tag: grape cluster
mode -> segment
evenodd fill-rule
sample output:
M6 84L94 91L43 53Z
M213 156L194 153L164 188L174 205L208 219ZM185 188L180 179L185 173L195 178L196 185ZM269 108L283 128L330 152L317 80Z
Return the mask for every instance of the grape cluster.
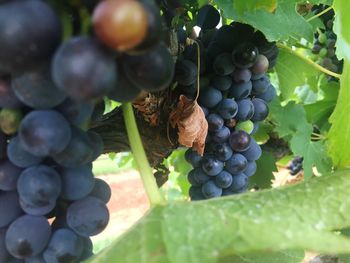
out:
M208 123L208 135L206 141L204 156L200 156L196 151L190 149L186 150L185 158L194 167L187 176L191 186L189 193L192 200L198 200L240 193L246 191L248 187L248 178L256 172L257 167L256 162L262 154L262 150L252 136L257 130L260 122L268 116L269 110L267 103L273 100L277 92L265 72L275 64L278 54L278 50L274 43L269 43L261 32L255 30L248 25L234 22L230 25L225 25L218 29L216 27L219 21L217 17L219 12L213 7L209 5L200 8L198 15L198 25L202 27L197 42L200 46L200 87L200 94L198 101L204 112ZM197 79L197 50L195 45L186 46L185 51L176 64L175 79L179 92L194 99L196 95Z
M159 9L152 1L127 0L123 1L84 1L80 3L91 11L93 26L91 35L74 36L62 41L63 29L58 15L62 10L57 11L45 1L37 0L0 1L0 198L0 263L15 262L67 262L71 263L85 260L92 255L92 245L90 237L99 234L107 226L109 214L106 204L110 200L111 191L107 183L93 176L92 163L103 151L103 141L97 133L87 130L95 105L99 105L105 96L120 102L131 101L145 91L153 91L167 88L173 77L174 65L171 54L160 38L161 20Z
M294 175L293 176L299 173L303 168L303 157L297 156L291 160L287 167L287 168L289 171L290 175Z
M324 25L324 28L318 28L318 30L315 34L315 39L311 51L313 55L312 58L317 61L317 63L326 68L332 71L337 73L341 73L343 68L343 61L338 59L335 53L336 49L335 47L337 38L336 34L333 32L334 12L333 10L329 10L329 11L322 15L320 17ZM311 10L315 15L325 10L330 6L324 5L314 5Z

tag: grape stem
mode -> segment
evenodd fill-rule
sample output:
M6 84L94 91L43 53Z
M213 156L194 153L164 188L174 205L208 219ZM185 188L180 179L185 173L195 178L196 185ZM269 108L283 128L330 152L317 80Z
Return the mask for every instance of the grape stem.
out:
M277 43L277 47L281 49L283 49L291 54L296 56L304 61L311 66L322 72L326 74L334 77L339 79L341 75L325 68L314 62L305 56L301 54L300 54L291 48L281 43Z
M150 165L147 158L141 139L136 122L133 110L131 103L124 103L122 106L125 124L129 140L130 147L133 154L134 158L142 179L145 189L151 205L158 205L165 204L165 201L159 190Z
M331 6L327 8L319 13L318 13L315 15L306 20L308 22L309 22L317 18L318 17L319 17L324 14L331 10L333 7Z

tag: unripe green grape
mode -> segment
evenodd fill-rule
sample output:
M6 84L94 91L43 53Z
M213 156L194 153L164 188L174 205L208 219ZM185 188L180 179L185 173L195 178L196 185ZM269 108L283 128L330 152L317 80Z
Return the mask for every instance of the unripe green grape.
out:
M254 127L254 123L252 121L248 120L247 121L241 122L238 123L235 127L236 130L242 130L249 134L253 131Z

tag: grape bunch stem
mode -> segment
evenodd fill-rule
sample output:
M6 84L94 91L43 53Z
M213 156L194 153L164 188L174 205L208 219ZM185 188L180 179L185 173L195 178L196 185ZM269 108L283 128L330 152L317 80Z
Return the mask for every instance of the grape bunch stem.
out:
M131 103L124 103L122 106L125 124L129 140L130 146L132 152L139 171L146 191L148 197L151 205L160 205L165 204L165 200L161 194L159 190L150 165L147 158L141 139L136 122L133 110Z

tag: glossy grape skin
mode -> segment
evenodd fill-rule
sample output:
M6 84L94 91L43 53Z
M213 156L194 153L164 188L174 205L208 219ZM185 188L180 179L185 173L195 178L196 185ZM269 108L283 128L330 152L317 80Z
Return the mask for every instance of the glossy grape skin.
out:
M33 166L26 169L22 172L17 182L17 188L20 198L26 203L33 206L45 206L53 203L52 201L56 200L60 194L62 185L60 175L52 168L48 166L44 165L39 165L37 166Z
M46 155L57 153L63 150L68 144L71 137L71 130L69 124L61 114L55 111L51 110L37 110L31 112L24 117L19 128L19 137L22 143L24 149L29 152L36 156L48 156Z
M236 119L239 121L246 121L250 119L253 116L254 112L254 106L250 99L243 99L238 101L237 100L238 108L238 113L237 111Z
M252 44L250 43L243 43L237 47L233 52L232 55L233 61L235 65L236 66L243 69L249 68L255 64L257 60L259 53L258 49Z
M232 177L232 184L228 188L227 190L231 191L234 193L239 193L246 190L248 186L248 177L244 173L240 173L233 176Z
M234 153L228 161L226 161L225 165L225 169L233 175L239 174L243 172L246 168L248 163L246 158L241 154L237 153Z
M99 39L109 47L117 49L121 51L125 51L133 48L140 44L146 38L148 23L147 12L140 2L131 0L130 1L124 0L119 1L101 1L94 10L93 19L94 30Z
M265 92L260 94L256 95L256 97L262 99L268 103L272 101L276 96L276 90L272 84L270 84Z
M232 97L237 100L241 100L246 98L251 94L252 88L252 83L251 81L247 81L249 82L237 83L233 84L230 89L229 92L229 97Z
M47 247L43 253L43 257L46 262L58 263L62 262L78 262L83 250L83 243L82 239L71 230L67 228L62 228L55 231L52 235Z
M270 80L269 79L265 74L262 78L255 80L252 81L252 94L256 95L264 93L268 88L270 84Z
M254 75L257 75L266 73L269 67L269 62L265 55L259 54L255 63L252 67L251 70Z
M250 80L252 76L252 72L248 69L236 69L233 74L234 81L237 83L247 82L250 81Z
M6 246L9 252L14 256L18 258L22 258L31 257L39 254L44 249L48 242L51 234L51 229L49 224L46 218L39 216L35 216L25 215L16 219L9 227L6 234Z
M223 119L231 119L235 117L238 111L238 106L236 102L232 99L226 99L228 98L224 99L218 104L216 111L217 109L217 111Z
M250 146L251 140L251 138L249 134L242 130L238 130L240 131L234 131L230 136L229 142L232 149L237 152L242 152L248 150Z
M46 68L41 68L34 71L29 71L16 77L12 81L12 87L18 99L24 104L30 107L38 109L47 109L52 108L58 105L63 102L66 97L65 93L62 90L58 89L51 79L50 71Z
M99 178L95 178L94 187L90 193L89 192L89 196L92 196L97 198L101 200L105 203L107 204L109 201L111 197L111 189L109 185L103 180Z
M211 5L204 5L199 9L197 17L197 26L201 27L202 30L212 29L216 27L218 24L220 20L220 14L216 8Z
M65 99L60 105L58 105L55 109L63 115L69 123L78 127L79 127L87 123L91 117L93 113L94 109L94 105L93 103L80 101L78 102L73 100L69 98Z
M205 197L209 199L210 198L218 197L221 196L222 192L222 189L216 185L213 181L208 181L208 182L202 185L202 192Z
M30 0L24 1L17 0L15 1L9 1L2 4L0 10L0 37L1 41L0 46L0 72L5 73L16 73L25 71L25 70L34 68L50 58L61 40L61 35L62 31L59 19L49 5L43 1Z
M143 54L137 55L125 55L121 57L121 63L125 73L129 80L131 82L137 87L144 90L149 91L159 91L164 89L168 87L173 79L174 73L174 62L172 57L166 45L161 42L153 48L147 52Z
M89 101L100 98L108 93L116 84L118 76L117 71L117 65L114 60L113 55L104 47L94 39L89 37L74 37L62 44L56 52L51 67L52 77L55 84L68 95L67 96L77 101Z
M228 172L224 170L222 172L218 174L215 178L215 183L218 187L223 188L228 188L232 183L232 175Z
M212 87L209 87L202 90L201 90L199 98L199 103L205 107L209 108L213 108L219 104L222 99L222 92Z
M9 160L15 165L19 167L26 168L30 166L31 166L39 164L42 160L42 158L33 155L29 152L25 150L18 136L13 136L7 146L7 155Z
M3 160L5 161L0 162L0 190L6 191L15 190L17 185L17 180L19 176L22 171L22 169L16 166L9 161L7 160Z
M224 166L223 162L207 156L205 156L202 161L202 168L205 173L210 176L214 176L218 174L222 171Z
M241 152L242 156L243 154L249 162L256 161L260 158L262 153L262 149L261 148L253 138L252 137L250 141L249 148L245 151Z
M196 186L200 186L204 183L205 183L210 180L210 177L201 169L203 168L197 167L189 172L188 177L188 181L189 181L191 185Z
M88 166L78 166L80 167L68 168L61 168L59 171L61 176L62 182L62 187L61 198L68 200L77 200L85 197L93 190L95 181L93 174L91 170Z
M254 122L263 121L267 117L269 113L269 109L265 101L259 98L254 98L253 97L252 102L254 106L254 113L251 119Z
M5 212L0 213L0 228L7 226L14 220L23 213L21 208L20 207L18 195L15 191L0 191L0 206L2 210L3 211L7 211Z
M79 235L86 237L96 235L103 231L103 229L107 226L109 219L109 215L108 210L104 203L100 200L96 198L92 197L86 197L74 202L68 207L67 214L67 222L70 228Z

